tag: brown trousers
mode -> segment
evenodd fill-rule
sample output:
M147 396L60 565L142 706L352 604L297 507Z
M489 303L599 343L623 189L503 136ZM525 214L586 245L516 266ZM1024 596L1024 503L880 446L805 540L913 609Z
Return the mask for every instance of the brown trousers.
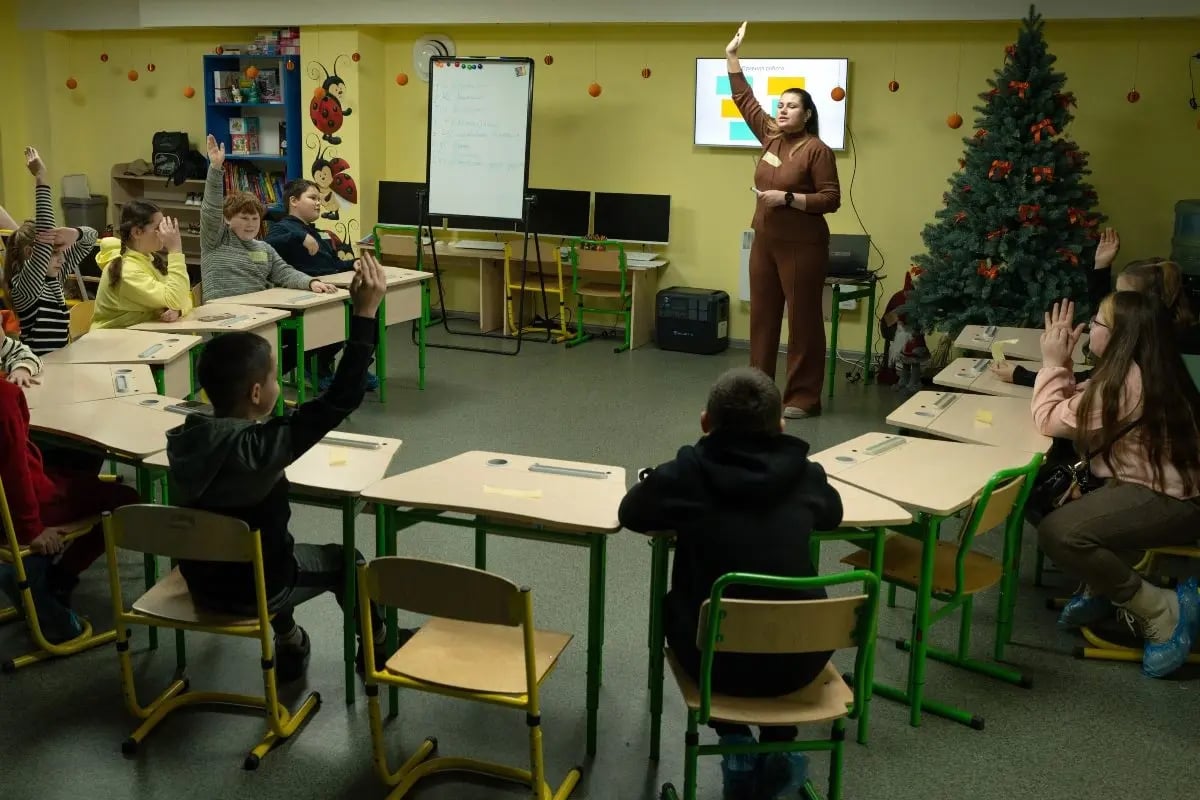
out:
M786 303L788 331L787 375L783 393L784 406L819 412L825 370L826 340L822 309L822 293L828 265L828 243L802 243L778 241L760 234L755 236L749 259L751 365L774 378L784 311Z

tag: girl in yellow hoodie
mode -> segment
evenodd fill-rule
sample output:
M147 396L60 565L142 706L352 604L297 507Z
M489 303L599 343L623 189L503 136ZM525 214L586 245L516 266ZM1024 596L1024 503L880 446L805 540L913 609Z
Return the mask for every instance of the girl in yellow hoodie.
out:
M126 328L136 324L158 320L171 322L190 312L193 307L190 282L182 249L178 221L163 215L155 204L142 201L133 201L123 206L120 225L120 236L101 238L97 262L103 272L95 300L92 328Z

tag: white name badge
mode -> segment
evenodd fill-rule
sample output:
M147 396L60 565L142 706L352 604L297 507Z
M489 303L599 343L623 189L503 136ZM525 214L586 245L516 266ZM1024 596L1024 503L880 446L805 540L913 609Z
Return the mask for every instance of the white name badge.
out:
M762 159L764 161L773 167L779 167L781 164L781 160L775 153L768 151L763 154Z

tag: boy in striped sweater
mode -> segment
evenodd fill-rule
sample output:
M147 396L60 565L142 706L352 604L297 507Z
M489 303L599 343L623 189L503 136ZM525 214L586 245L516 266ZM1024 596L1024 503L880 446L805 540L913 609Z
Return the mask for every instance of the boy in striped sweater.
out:
M79 264L89 253L97 241L97 231L87 227L56 228L51 192L46 180L46 168L36 149L28 146L25 151L27 167L35 178L35 221L26 221L15 229L5 250L4 269L4 284L10 303L20 322L22 340L36 354L44 354L65 347L69 341L69 313L64 294L63 277L77 274Z
M209 166L201 213L201 269L203 302L212 302L221 298L260 291L274 286L318 292L335 292L336 288L301 272L288 265L270 245L258 239L265 210L261 202L252 194L238 191L225 199L223 167L225 159L224 147L210 134L207 139Z
M4 373L6 380L23 388L39 383L35 378L42 372L42 363L40 358L33 352L29 346L15 339L0 335L0 372Z

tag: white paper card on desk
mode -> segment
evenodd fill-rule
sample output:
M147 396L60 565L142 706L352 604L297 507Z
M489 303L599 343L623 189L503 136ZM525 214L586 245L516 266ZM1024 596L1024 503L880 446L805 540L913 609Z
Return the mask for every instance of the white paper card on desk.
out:
M1005 340L993 341L991 345L991 351L993 359L996 363L1004 363L1006 359L1004 352L1004 346L1010 344L1016 344L1020 340L1014 339L1007 339Z
M485 494L491 494L524 499L541 499L543 495L542 491L538 489L524 490L490 486L485 484L483 488Z

